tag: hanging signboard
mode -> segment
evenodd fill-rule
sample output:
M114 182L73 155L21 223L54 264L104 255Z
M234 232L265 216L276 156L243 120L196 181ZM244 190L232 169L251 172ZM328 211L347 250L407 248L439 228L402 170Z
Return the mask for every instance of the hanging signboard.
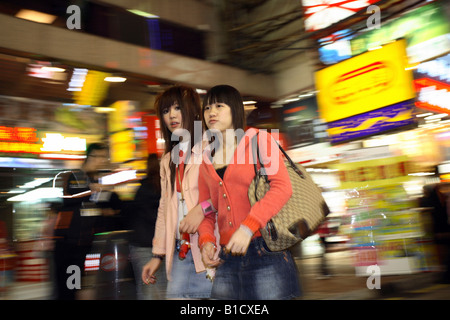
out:
M416 103L417 107L441 113L450 113L450 53L448 55L429 61L419 64L414 72L415 79L414 82L418 95Z
M337 1L323 0L302 0L305 18L305 27L306 31L314 31L326 28L331 25L347 18L362 10L365 10L367 7L380 1L381 0L367 0L363 1L359 0Z
M362 114L339 120L333 122L327 123L328 129L328 136L332 144L336 144L364 138L377 134L395 130L401 128L411 127L415 125L415 118L413 114L414 106L414 100L408 100L410 101L403 102L375 110Z
M438 3L430 3L414 10L402 16L387 23L383 24L382 28L367 31L355 37L351 41L351 47L352 55L356 55L371 49L385 44L396 39L405 38L407 42L407 51L410 63L414 63L422 61L444 54L450 50L450 25L446 16Z
M406 44L404 39L384 46L380 49L368 52L325 68L315 73L315 80L318 91L317 95L320 115L327 123L364 113L414 98L415 94L413 83L412 70L407 70Z

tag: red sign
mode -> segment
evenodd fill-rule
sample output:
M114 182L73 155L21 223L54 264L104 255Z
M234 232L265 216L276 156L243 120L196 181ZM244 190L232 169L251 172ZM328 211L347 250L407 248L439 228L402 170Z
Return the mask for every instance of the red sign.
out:
M34 142L38 141L38 139L36 133L36 129L27 127L12 127L0 126L0 140L15 141L34 143Z
M11 153L32 153L37 154L41 152L42 144L35 143L39 140L37 136L37 131L35 128L23 127L12 127L0 126L0 152Z
M160 158L165 151L164 144L165 146L162 135L160 128L160 123L159 118L155 115L145 115L144 118L144 122L147 128L147 146L148 154L156 153Z
M305 14L305 29L308 31L314 31L323 29L356 13L379 1L380 0L343 0L339 1L321 0L302 0Z
M123 268L126 261L126 260L122 255L118 255L117 260L115 255L113 254L106 254L102 256L100 263L100 267L103 271L108 272L122 269Z
M416 102L415 103L417 107L437 112L444 113L450 113L450 85L446 83L442 82L429 78L422 78L414 80L416 91L418 93Z

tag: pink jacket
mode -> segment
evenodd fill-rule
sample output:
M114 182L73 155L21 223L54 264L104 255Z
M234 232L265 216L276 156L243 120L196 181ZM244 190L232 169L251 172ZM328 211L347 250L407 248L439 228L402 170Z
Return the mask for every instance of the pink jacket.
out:
M153 254L165 254L167 277L170 281L176 242L175 244L178 219L178 202L175 187L170 188L170 154L168 153L162 157L160 166L161 186L161 196L155 230L155 235L153 239ZM198 190L199 164L194 164L192 160L185 167L184 176L182 180L182 186L187 207L189 211L198 204L198 200L199 194ZM191 248L196 271L201 272L206 270L201 258L201 254L198 244L198 234L196 233L191 236Z

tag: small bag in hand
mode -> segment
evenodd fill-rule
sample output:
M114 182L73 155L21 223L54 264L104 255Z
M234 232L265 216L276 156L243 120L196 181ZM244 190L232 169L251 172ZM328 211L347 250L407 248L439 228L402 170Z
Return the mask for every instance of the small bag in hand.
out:
M280 145L278 145L280 150L284 155L286 159L285 164L289 174L292 186L293 192L292 196L279 212L267 223L266 227L260 230L263 237L269 249L273 251L279 251L286 250L307 237L314 232L329 213L329 209L318 186L314 183L311 177L301 165L297 165L293 162ZM255 177L249 187L248 192L249 199L252 206L263 197L270 188L269 179L265 172L265 168L260 160L260 170L257 170L257 160L254 160ZM257 133L252 139L252 145L253 159L259 159L259 149L257 141Z

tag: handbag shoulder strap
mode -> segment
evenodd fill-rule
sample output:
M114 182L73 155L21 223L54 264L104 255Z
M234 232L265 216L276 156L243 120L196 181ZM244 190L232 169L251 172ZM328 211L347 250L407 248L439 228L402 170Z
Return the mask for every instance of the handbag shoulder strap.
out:
M259 175L264 177L267 183L269 181L268 177L266 173L264 165L260 160L260 155L259 151L258 138L259 132L253 136L251 144L253 157L253 164L254 168L255 176ZM258 173L257 164L259 160L260 165L260 169Z
M259 157L259 149L257 139L258 133L254 135L251 141L251 145L253 158L253 163L255 174L256 175L258 171L257 168L257 164ZM262 162L261 165L262 166L263 166Z
M299 169L298 167L288 155L282 147L277 143L280 150L283 154L285 158L286 158L290 165L294 170L301 178L305 178L305 177L304 173L300 170Z
M257 168L257 161L259 160L262 172L267 178L267 175L265 175L265 169L263 164L260 160L260 156L258 142L257 143L259 132L253 136L252 141L252 146L253 160L257 159L254 162L254 167L255 173L256 175L258 171ZM289 163L289 164L294 170L301 178L305 178L305 177L302 171L298 169L298 167L288 155L278 142L276 142L277 145L284 156Z

